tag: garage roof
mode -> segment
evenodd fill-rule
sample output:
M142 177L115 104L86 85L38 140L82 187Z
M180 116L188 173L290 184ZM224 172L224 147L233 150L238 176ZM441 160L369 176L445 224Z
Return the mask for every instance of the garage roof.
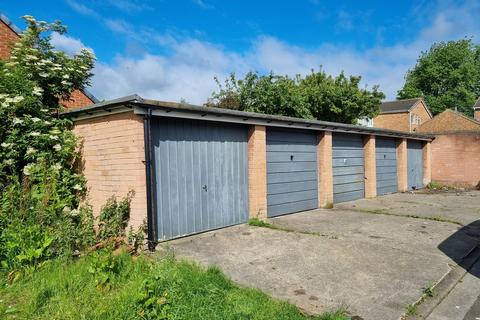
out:
M212 121L251 124L278 127L283 127L323 131L330 131L355 133L408 138L423 140L432 140L434 136L421 134L409 133L399 131L340 123L265 114L226 109L193 105L188 104L145 99L135 94L129 96L94 104L89 106L68 110L62 113L63 116L68 116L74 121L84 120L95 117L106 116L116 113L129 111L133 111L138 114L146 114L150 112L155 116L161 116L183 118L198 119Z

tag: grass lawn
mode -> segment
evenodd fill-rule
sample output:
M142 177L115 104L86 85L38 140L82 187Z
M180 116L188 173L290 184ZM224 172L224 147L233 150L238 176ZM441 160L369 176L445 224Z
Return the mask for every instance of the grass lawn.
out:
M257 290L239 287L229 280L216 268L204 269L194 263L167 258L160 260L145 256L133 257L127 254L112 255L107 253L100 254L96 253L68 262L57 260L51 262L32 274L11 285L3 284L0 290L0 319L7 319L156 319L296 319L341 320L348 319L342 311L311 317L305 315L294 306L286 302L276 300Z

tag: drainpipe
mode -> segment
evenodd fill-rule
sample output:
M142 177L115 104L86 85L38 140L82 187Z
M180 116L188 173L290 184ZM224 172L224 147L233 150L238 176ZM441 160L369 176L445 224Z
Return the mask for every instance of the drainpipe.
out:
M145 165L146 183L147 217L147 225L148 229L147 234L148 249L151 251L154 251L157 243L157 230L156 218L153 201L154 197L153 192L154 192L153 183L152 157L152 150L151 127L152 109L147 107L146 112L144 119L144 133Z

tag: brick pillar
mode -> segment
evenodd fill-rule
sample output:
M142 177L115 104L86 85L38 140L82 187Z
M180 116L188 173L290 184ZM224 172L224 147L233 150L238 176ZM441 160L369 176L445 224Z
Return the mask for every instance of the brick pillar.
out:
M407 160L407 139L403 138L399 142L397 146L397 169L398 191L403 192L408 191L408 183Z
M431 142L425 142L423 148L423 182L424 186L428 185L431 181L431 172L432 167L431 150Z
M364 137L364 157L365 165L364 163L365 177L365 198L372 198L376 197L377 193L376 178L376 141L374 135L369 135Z
M254 125L249 129L248 144L248 184L249 206L249 218L258 218L263 220L267 218L267 190L266 157L266 130L265 126L260 126Z
M324 207L333 204L333 178L332 155L332 132L323 132L318 135L317 153L318 181L318 207Z

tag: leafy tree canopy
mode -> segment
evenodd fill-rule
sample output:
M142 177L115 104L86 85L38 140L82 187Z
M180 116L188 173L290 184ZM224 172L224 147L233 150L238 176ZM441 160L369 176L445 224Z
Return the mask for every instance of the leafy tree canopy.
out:
M365 117L374 117L378 112L380 102L385 96L375 85L372 90L359 88L361 77L354 76L346 77L343 72L336 77L329 76L323 70L317 71L313 71L304 77L298 75L293 78L273 74L263 75L252 72L247 73L243 79L237 79L233 72L223 85L216 79L219 88L218 92L214 92L206 105L216 107L262 113L348 123L356 123L358 119Z
M402 89L398 93L398 98L402 99L419 97L423 97L427 104L434 114L438 114L448 108L455 108L459 111L469 115L473 114L473 106L476 100L480 95L480 46L475 44L469 39L436 43L427 52L422 52L414 68L408 71L406 77L406 81Z

